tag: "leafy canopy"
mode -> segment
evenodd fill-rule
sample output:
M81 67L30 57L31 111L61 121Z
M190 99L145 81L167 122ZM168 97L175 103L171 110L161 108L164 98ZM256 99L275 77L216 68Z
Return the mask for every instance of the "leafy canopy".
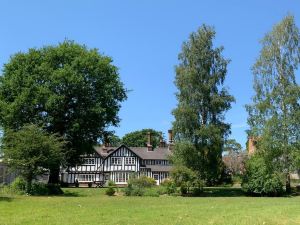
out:
M262 41L262 48L259 56L253 67L255 94L250 105L246 106L249 114L248 121L250 128L248 132L250 136L259 137L257 148L261 156L265 158L269 165L274 170L285 174L286 178L286 190L290 191L290 172L299 168L300 148L300 87L297 83L295 75L295 71L297 71L300 61L300 35L298 27L295 24L293 16L288 15L267 34Z
M33 125L26 125L19 130L18 131L14 131L10 129L6 130L6 133L4 137L3 142L4 159L6 164L14 171L21 175L27 182L27 190L29 193L32 180L38 176L44 174L48 170L60 166L63 162L65 153L63 148L64 148L65 143L63 139L54 134L49 134L41 128L37 126L32 124Z
M203 25L195 32L191 34L188 41L183 44L181 53L179 55L179 64L176 68L176 75L175 84L178 89L177 95L178 103L177 108L172 111L175 118L173 128L177 145L174 156L175 160L196 171L201 177L209 183L214 183L220 178L222 165L222 151L224 142L230 131L230 125L224 122L224 113L231 108L231 104L235 99L231 96L223 85L227 72L227 66L230 61L222 56L223 47L214 47L213 41L215 37L215 30L209 26Z
M71 150L66 156L68 164L73 164L78 160L78 156L86 152L92 151L92 146L97 143L97 140L102 137L109 127L118 125L119 121L118 112L121 106L121 102L126 99L126 91L122 83L119 78L118 69L112 63L112 59L99 53L98 49L90 49L83 45L79 45L72 41L65 41L55 46L48 46L38 49L34 48L30 49L25 53L18 53L12 56L9 62L4 65L3 73L0 79L0 125L3 127L5 136L8 129L19 130L26 124L31 123L44 127L49 133L57 133L62 136L67 140L67 148Z
M153 129L144 129L140 130L125 134L123 138L122 139L122 143L128 146L133 147L142 147L147 146L147 142L148 142L147 136L150 131L151 135L151 144L154 148L159 145L161 138L163 138L163 133L159 131L157 131Z

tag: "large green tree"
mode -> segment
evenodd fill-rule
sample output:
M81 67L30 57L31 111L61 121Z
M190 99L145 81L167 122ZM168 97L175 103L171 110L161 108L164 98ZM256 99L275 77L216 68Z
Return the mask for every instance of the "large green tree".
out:
M69 164L73 164L77 162L79 155L86 152L92 151L92 147L103 135L109 127L116 126L119 122L118 112L121 106L120 103L126 99L126 91L120 80L117 67L112 64L112 59L99 53L98 49L90 49L83 45L76 44L72 41L65 41L55 46L47 46L39 49L35 48L30 49L25 53L18 53L12 56L7 64L4 65L3 73L0 79L0 125L3 127L5 136L7 129L19 130L24 124L29 123L37 124L43 127L50 133L57 133L65 138L68 144L66 157ZM59 167L51 170L49 182L55 183L58 182Z
M153 130L155 129L144 129L132 132L125 134L123 138L122 139L122 143L128 146L133 147L143 147L147 146L148 139L146 138L149 136L147 136L150 131L151 135L151 144L154 148L159 145L161 138L163 138L163 133L159 131Z
M195 32L191 34L188 41L183 44L181 53L179 55L179 64L176 68L176 78L175 83L178 89L177 95L178 103L177 108L172 111L175 118L173 125L176 143L175 148L174 160L198 172L199 176L209 184L213 184L219 180L222 172L222 151L224 142L230 131L230 125L224 122L224 112L229 110L234 99L223 86L224 81L227 73L227 66L230 61L222 56L223 47L215 47L213 43L215 36L215 29L209 26L203 25Z
M26 125L17 131L7 129L3 140L3 144L4 158L5 162L12 170L16 172L23 177L26 182L26 191L30 194L32 180L38 176L44 174L47 170L58 167L61 165L64 159L64 153L63 149L65 144L64 140L60 137L54 134L50 134L36 125Z
M300 61L300 37L299 30L295 24L293 16L288 15L267 34L261 42L262 46L259 57L253 67L255 96L252 98L253 103L247 106L249 114L248 122L250 126L249 135L259 137L258 140L257 150L273 170L278 170L285 175L286 190L290 191L290 172L299 168L300 134L300 88L296 80L295 72L297 71Z

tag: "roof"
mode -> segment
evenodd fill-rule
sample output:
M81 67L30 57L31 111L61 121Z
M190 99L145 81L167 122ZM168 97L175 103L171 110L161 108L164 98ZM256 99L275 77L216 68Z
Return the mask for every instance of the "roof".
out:
M150 168L152 172L170 172L172 168L172 166L160 165L146 165L146 168Z
M167 160L170 155L172 154L168 147L158 147L153 149L153 151L148 151L148 148L146 147L130 147L124 146L133 152L142 159ZM102 157L105 158L113 152L119 148L120 147L108 147L104 148L103 146L95 146L94 148L97 153Z
M137 155L141 158L144 159L152 159L163 160L167 160L170 155L171 155L171 151L167 148L169 147L162 147L154 148L153 151L148 151L148 148L146 147L130 147L129 149L131 150Z

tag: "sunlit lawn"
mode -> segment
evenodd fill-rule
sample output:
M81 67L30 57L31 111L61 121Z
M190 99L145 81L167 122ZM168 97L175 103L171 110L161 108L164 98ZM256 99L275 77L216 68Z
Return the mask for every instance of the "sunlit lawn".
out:
M173 197L169 196L151 197L127 197L121 196L109 197L104 195L104 189L83 189L64 189L67 195L60 197L38 197L26 196L0 197L0 225L10 225L59 224L64 225L113 224L149 224L153 225L166 224L239 224L300 224L300 197L262 198L244 197L238 189L224 189L220 188L210 189L206 189L205 197Z

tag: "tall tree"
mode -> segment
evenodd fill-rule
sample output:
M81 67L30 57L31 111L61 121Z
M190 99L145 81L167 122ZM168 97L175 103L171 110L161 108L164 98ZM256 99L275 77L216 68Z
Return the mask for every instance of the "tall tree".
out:
M209 184L213 184L220 178L222 170L222 151L224 142L230 131L230 125L224 122L224 113L231 108L231 103L235 100L223 86L224 81L227 73L227 66L230 61L222 56L223 47L214 47L213 42L215 35L215 29L206 25L202 25L197 32L191 34L188 41L183 43L182 51L179 55L180 64L176 68L176 78L175 83L178 89L177 95L178 107L172 111L175 118L173 125L176 143L174 162L178 161L188 167L198 172L199 176Z
M262 48L259 56L253 67L255 93L252 104L247 106L247 110L249 114L248 122L250 126L249 135L259 137L258 142L257 150L265 159L269 166L273 169L285 174L286 191L290 192L290 172L299 167L300 135L300 88L296 81L295 72L298 68L300 61L300 37L299 30L295 24L293 16L288 15L267 34L261 42Z
M26 182L26 189L27 193L30 193L32 180L38 176L43 174L49 169L55 168L60 166L63 161L64 157L64 152L63 150L65 143L63 139L54 134L50 134L45 131L39 127L35 125L26 125L17 131L7 130L3 141L4 159L6 163L11 169L19 174L23 177Z
M71 41L65 41L57 46L48 46L38 49L30 49L25 53L18 53L12 56L9 62L4 65L3 73L0 79L0 125L3 127L5 136L7 129L19 130L24 124L31 123L44 127L50 133L57 133L64 137L68 143L67 148L68 152L66 155L68 164L73 164L77 162L78 156L86 152L92 151L92 147L103 135L110 126L116 126L119 121L118 112L121 106L120 103L126 99L126 92L119 78L118 70L112 63L112 59L99 53L97 49L88 49L86 46L77 44ZM58 183L59 168L52 169L49 182Z
M142 147L147 146L147 142L148 142L147 136L150 131L151 135L151 144L154 148L159 145L161 138L163 138L163 133L159 131L153 130L155 129L144 129L132 132L125 134L123 138L122 139L122 143L128 146L133 147Z

